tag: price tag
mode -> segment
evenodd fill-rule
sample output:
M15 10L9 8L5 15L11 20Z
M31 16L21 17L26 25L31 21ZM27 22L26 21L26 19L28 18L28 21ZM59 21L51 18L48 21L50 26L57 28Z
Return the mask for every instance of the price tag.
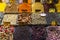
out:
M45 13L41 13L40 16L46 16L46 14Z

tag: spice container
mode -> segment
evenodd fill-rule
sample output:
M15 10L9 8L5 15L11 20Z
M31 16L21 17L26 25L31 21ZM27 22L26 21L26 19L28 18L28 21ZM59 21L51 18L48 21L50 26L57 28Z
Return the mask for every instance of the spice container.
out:
M57 19L57 24L60 25L60 13L58 13L57 16L56 21Z
M60 13L60 0L58 0L58 3L56 4L55 5L58 13Z
M45 40L47 35L46 30L47 29L43 26L31 26L30 29L32 40Z
M45 29L47 30L47 35L48 33L46 40L60 40L60 26L49 26Z
M57 13L50 13L46 15L46 18L47 24L51 24L52 21L56 21L57 23L57 19L58 15Z
M28 12L30 13L31 11L31 5L30 4L31 0L23 0L23 3L18 5L18 9L19 13Z
M32 21L31 24L47 24L46 17L47 16L43 14L45 13L32 13L31 16Z
M24 13L19 14L18 19L18 24L21 25L26 24L30 24L31 23L31 19L30 15L32 14L28 13L24 12Z
M31 5L27 3L23 3L19 5L18 4L18 9L19 13L25 12L29 12L30 14L31 10Z
M13 25L16 25L17 23L18 15L16 14L5 14L3 19L2 22L3 25L3 22L10 22L12 26Z
M5 4L7 3L0 2L0 12L4 12L7 5Z
M35 0L35 3L32 4L32 12L34 13L37 12L41 12L39 13L44 12L44 7L42 3L41 4L40 0ZM38 6L37 7L37 5L38 5Z
M3 24L0 28L1 29L0 34L0 39L3 40L13 40L13 36L14 28L13 26L10 26L10 22L4 22L4 26Z
M29 26L16 26L15 29L14 36L14 40L31 40L31 35L29 31Z
M18 13L18 5L15 3L12 3L8 5L7 6L5 10L5 13Z

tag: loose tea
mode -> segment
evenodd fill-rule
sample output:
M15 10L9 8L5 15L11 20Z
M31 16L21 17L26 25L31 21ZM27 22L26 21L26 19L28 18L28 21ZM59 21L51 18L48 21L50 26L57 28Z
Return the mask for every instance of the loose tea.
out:
M30 29L32 40L45 40L47 35L45 27L41 26L31 26Z
M10 22L12 26L13 25L16 25L17 23L18 15L14 14L5 14L3 19L2 22L3 25L3 22Z
M46 30L47 30L47 32L48 36L47 36L46 40L60 40L60 26L48 26Z
M31 24L47 24L46 20L46 16L42 16L38 13L32 13L31 16L32 21Z
M18 23L21 24L30 24L31 23L31 19L30 15L32 14L26 13L21 13L18 17Z
M18 5L15 3L12 3L8 5L7 6L5 10L5 13L18 13Z

